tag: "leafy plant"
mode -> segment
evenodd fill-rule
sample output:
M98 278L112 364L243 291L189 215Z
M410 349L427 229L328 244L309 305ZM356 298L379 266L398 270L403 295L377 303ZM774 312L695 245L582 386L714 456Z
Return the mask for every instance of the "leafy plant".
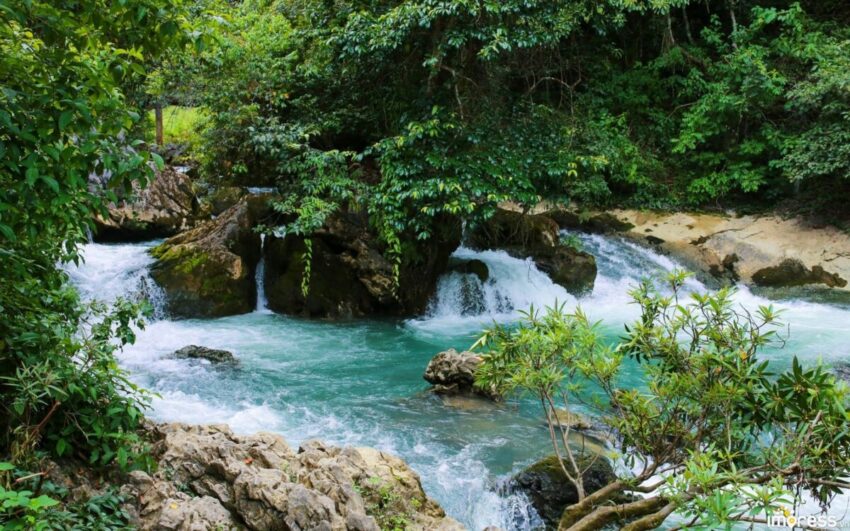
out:
M116 191L129 191L134 183L146 184L161 159L146 152L143 143L128 134L141 117L131 88L143 82L148 63L171 49L190 44L202 36L188 23L180 0L68 1L13 0L0 3L0 243L0 443L0 455L9 456L16 465L36 464L36 449L45 449L56 455L81 457L101 466L116 462L122 467L144 466L138 432L145 397L116 365L114 350L134 340L133 325L140 325L138 305L119 300L110 310L101 304L82 304L59 264L81 260L78 245L87 241L93 216L105 213L105 205L116 198Z
M580 501L566 508L559 526L572 529L597 529L617 520L631 521L623 529L650 529L661 525L673 512L686 516L689 527L722 528L734 522L754 522L807 492L827 508L840 489L850 487L844 480L850 472L850 436L846 430L848 389L822 367L803 368L795 357L788 370L775 374L758 353L767 345L780 341L778 316L771 307L762 307L755 313L735 309L730 288L707 294L683 294L684 273L673 273L663 291L646 281L630 293L642 310L640 320L626 328L626 335L612 346L602 337L598 324L590 322L581 310L567 314L562 306L524 313L517 328L498 326L486 331L475 345L487 349L476 375L477 385L493 386L505 393L527 392L538 398L548 420L550 441L567 478L576 486ZM622 459L635 474L620 478L594 492L585 491L581 455L587 450L570 438L570 428L557 421L557 408L569 410L579 403L594 411L615 437ZM640 491L646 497L613 506L607 503L614 495ZM640 370L646 383L635 386L626 385L622 375Z

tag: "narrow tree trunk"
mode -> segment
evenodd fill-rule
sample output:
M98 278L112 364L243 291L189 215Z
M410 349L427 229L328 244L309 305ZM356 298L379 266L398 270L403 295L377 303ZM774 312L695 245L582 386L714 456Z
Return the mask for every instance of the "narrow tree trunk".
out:
M693 35L692 34L686 7L682 6L682 13L686 34L689 44L693 45L694 43Z
M732 28L731 40L734 49L737 50L737 41L736 36L738 27L737 26L737 21L735 12L736 4L736 0L729 0L728 4Z
M155 141L158 146L162 146L164 144L163 131L163 112L161 103L156 103L154 109L155 113L155 117L156 137Z

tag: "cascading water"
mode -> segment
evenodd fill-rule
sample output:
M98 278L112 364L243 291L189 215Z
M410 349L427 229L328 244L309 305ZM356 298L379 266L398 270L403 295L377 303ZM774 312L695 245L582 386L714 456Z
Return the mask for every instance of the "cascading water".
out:
M512 257L505 252L492 250L477 252L462 246L453 253L453 258L460 261L479 260L486 264L489 274L487 280L482 282L479 277L471 273L451 272L443 276L439 281L436 293L424 317L409 321L408 325L423 331L444 333L454 331L475 330L493 321L508 321L516 318L516 310L525 310L532 306L539 308L559 301L572 303L576 300L562 287L552 282L548 276L538 270L530 259L520 259Z
M454 255L459 260L479 259L487 265L490 277L483 283L474 275L454 272L444 276L426 315L404 322L381 320L322 322L294 319L261 310L262 264L258 265L258 311L248 314L212 320L158 320L139 333L137 343L120 354L120 361L138 384L157 393L150 415L157 419L197 423L226 422L239 432L274 431L281 433L294 445L314 436L336 444L373 446L402 456L420 474L425 488L452 516L476 531L490 525L512 530L534 529L541 523L522 496L503 494L499 487L510 475L549 452L546 433L535 404L523 402L504 407L461 402L452 405L424 392L423 369L434 354L449 347L467 348L487 323L515 319L517 310L565 301L570 308L578 304L616 337L638 313L625 292L643 276L671 271L677 265L672 260L629 242L607 236L579 235L584 248L596 256L599 273L593 292L576 300L527 261L513 258L500 251L475 252L461 247ZM66 269L84 297L112 300L117 297L151 292L149 244L89 245L84 248L86 263ZM846 323L850 321L850 310L832 305L793 301L776 302L793 326L788 348L767 353L782 363L793 354L811 360L821 356L847 356ZM241 361L237 369L220 369L198 361L173 359L169 354L190 343L231 350ZM769 302L741 287L736 299L749 308ZM691 280L688 289L706 289L699 281ZM638 385L640 375L628 375Z
M256 267L255 276L255 280L257 292L256 312L267 313L271 312L267 307L268 302L266 297L264 281L265 275L265 260L264 255L266 234L260 234L261 243L260 247L261 255Z
M154 261L148 251L156 242L144 242L146 243L113 245L90 243L85 246L84 255L85 261L79 265L67 264L63 267L85 300L99 300L105 302L112 302L121 297L139 301L147 299L154 307L154 318L159 319L164 318L164 295L161 289L149 275L149 267Z

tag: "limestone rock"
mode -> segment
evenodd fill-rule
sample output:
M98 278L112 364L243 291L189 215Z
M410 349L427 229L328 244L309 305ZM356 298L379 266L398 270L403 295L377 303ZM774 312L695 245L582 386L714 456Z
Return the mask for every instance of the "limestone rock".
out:
M438 278L446 269L449 257L460 241L460 226L454 222L445 222L429 240L422 242L408 242L399 273L399 286L397 292L394 288L393 264L384 254L385 248L370 228L365 215L348 212L332 215L322 227L311 235L311 250L309 288L306 298L302 291L302 281L305 271L304 257L307 250L305 239L296 235L288 235L282 238L268 237L265 246L265 287L269 308L278 312L315 317L352 317L370 315L413 315L423 312L436 287Z
M173 235L194 225L198 219L197 201L194 194L191 179L185 174L177 171L171 167L166 167L157 173L146 188L142 188L136 183L130 196L108 206L108 214L106 218L96 217L95 222L96 228L95 237L96 241L138 241Z
M254 269L260 258L260 237L253 229L255 218L250 200L244 199L213 220L208 221L191 230L170 238L152 250L152 254L157 260L151 268L151 276L164 289L169 313L176 317L211 317L251 312L256 305L256 288Z
M370 448L341 448L326 445L319 441L307 441L295 452L278 435L263 433L247 436L234 435L225 425L195 426L180 424L163 424L154 427L154 455L158 460L157 473L133 472L122 491L129 500L127 509L138 529L242 529L269 530L288 529L379 531L403 520L406 529L460 531L462 526L446 516L442 509L424 493L418 475L397 457Z
M424 379L434 386L433 391L438 394L449 395L478 395L494 400L500 400L502 396L494 389L485 390L474 386L475 372L481 361L480 356L471 352L458 352L453 348L438 354L428 363L424 375Z
M593 427L589 419L588 419L582 415L563 409L556 409L555 414L555 423L561 427L568 428L572 430L585 431L590 429Z
M491 218L468 234L468 245L477 249L501 249L518 258L530 257L539 269L550 276L551 280L574 294L582 294L592 290L597 272L595 258L589 254L560 243L558 224L549 216L541 214L528 214L506 209L499 209Z
M233 354L229 351L194 345L189 345L174 352L173 357L179 359L204 359L214 363L220 363L235 364L237 361Z
M812 227L801 218L780 216L775 214L745 215L677 212L671 213L628 210L613 210L605 214L619 221L622 235L642 243L649 243L682 261L685 266L705 275L707 279L715 278L725 282L737 282L768 287L812 286L850 292L850 235L834 227Z

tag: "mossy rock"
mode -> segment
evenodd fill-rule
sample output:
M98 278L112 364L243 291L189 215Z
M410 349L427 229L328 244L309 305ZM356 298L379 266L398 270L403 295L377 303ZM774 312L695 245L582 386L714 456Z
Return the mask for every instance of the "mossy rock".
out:
M151 276L163 289L166 296L168 313L176 317L214 317L251 312L256 306L256 285L254 273L260 256L260 236L253 231L254 217L251 206L247 200L242 200L217 218L167 240L150 251L156 261L151 269Z

